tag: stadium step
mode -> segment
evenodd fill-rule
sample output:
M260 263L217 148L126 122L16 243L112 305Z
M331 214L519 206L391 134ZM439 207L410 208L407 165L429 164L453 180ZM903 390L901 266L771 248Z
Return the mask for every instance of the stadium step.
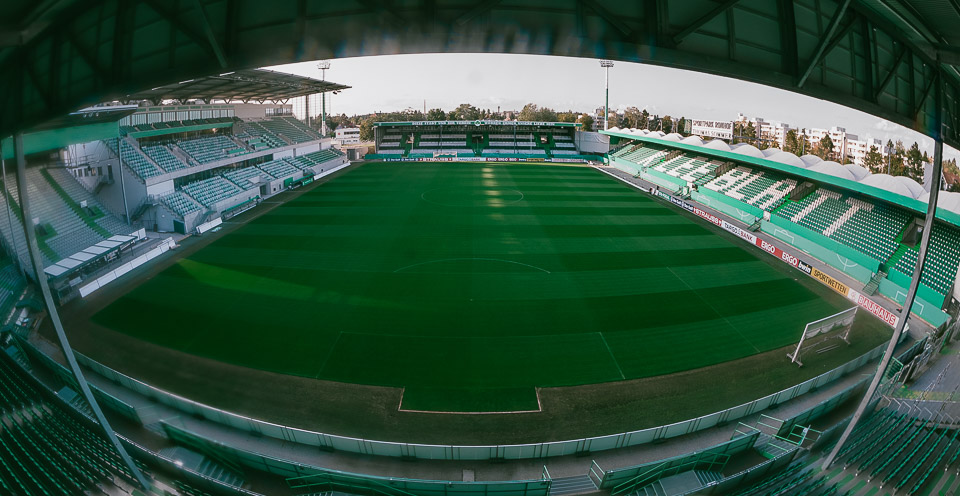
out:
M888 275L884 271L879 271L874 274L870 281L864 286L862 292L866 295L871 296L875 295L879 287L880 281Z
M586 475L553 479L550 492L551 495L566 495L588 493L598 490L596 486L590 477Z

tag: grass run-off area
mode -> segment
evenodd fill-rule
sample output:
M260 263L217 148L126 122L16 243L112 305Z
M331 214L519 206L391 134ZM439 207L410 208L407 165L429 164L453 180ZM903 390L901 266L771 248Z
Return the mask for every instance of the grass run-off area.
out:
M806 323L851 307L845 299L758 251L742 244L672 206L653 199L592 168L533 165L407 164L368 164L305 193L229 233L142 284L93 316L96 323L153 343L232 364L286 374L343 382L404 388L402 409L457 412L538 410L536 387L579 385L657 376L728 362L796 343Z

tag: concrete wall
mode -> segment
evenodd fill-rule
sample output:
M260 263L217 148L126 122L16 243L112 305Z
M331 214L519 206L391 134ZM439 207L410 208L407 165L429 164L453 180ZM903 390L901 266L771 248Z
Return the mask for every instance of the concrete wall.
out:
M577 148L582 152L595 153L608 153L610 148L609 141L609 137L596 132L577 132L575 138L575 143L577 144Z
M266 118L265 112L267 108L291 108L291 104L275 104L265 103L263 104L255 103L246 104L240 103L233 104L235 111L235 116L244 119L262 119Z
M309 145L296 148L294 152L294 156L300 156L308 154L313 152L320 151L321 147L320 148L320 143L314 143Z
M254 198L260 194L260 190L255 188L255 189L246 190L239 194L216 203L213 207L216 211L221 212L234 206ZM189 225L186 227L190 228L195 227Z
M146 200L147 190L145 185L138 176L127 167L114 168L114 182L103 187L100 192L99 199L104 206L122 220L129 221L125 215L123 196L125 190L126 198L130 216L134 214L137 208ZM121 182L124 186L121 191Z

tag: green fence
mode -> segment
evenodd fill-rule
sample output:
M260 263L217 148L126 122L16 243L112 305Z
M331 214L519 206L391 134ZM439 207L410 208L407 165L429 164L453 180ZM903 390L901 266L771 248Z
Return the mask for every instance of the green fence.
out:
M756 431L748 435L738 436L731 440L701 451L677 456L644 464L604 472L602 479L599 485L599 489L610 489L612 495L625 494L665 477L692 470L700 470L721 472L730 456L752 448L758 439L760 432Z
M938 305L927 300L920 295L924 292L918 290L917 296L911 309L911 312L929 322L933 327L939 327L949 319L949 315L943 312ZM901 304L905 302L908 289L890 280L890 274L888 277L881 280L879 287L879 292L884 295ZM905 284L909 285L910 281L908 277ZM928 289L921 285L920 290ZM891 270L891 275L895 272Z
M761 227L762 231L788 243L793 246L810 254L820 260L863 283L868 283L879 268L880 262L822 235L779 216L772 216L770 221L763 221Z
M721 193L702 187L691 194L691 199L730 216L743 222L748 225L752 224L758 219L763 218L763 210L759 208L734 199Z
M288 478L288 485L305 493L335 490L391 496L445 496L449 495L468 496L548 496L553 482L549 479L473 482L412 479L359 474L323 468L241 449L193 432L176 419L161 421L164 431L171 440L224 462L252 468Z

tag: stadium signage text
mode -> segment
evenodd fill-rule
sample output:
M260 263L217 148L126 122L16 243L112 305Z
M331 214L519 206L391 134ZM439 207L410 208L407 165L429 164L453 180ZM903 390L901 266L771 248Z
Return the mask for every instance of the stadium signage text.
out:
M467 126L471 125L476 126L490 125L517 126L535 126L558 127L579 127L580 123L558 122L522 121L477 120L471 121L422 121L400 122L384 122L374 123L374 126L430 126L453 125Z
M892 327L896 326L899 320L897 315L865 296L793 255L728 222L657 189L651 193L697 215L707 221L745 240L795 268L811 276L877 317Z
M725 139L732 139L733 135L733 122L731 121L692 120L692 134L707 137Z
M855 290L851 289L849 292L848 298L855 303L888 324L892 327L896 326L899 320L898 316Z
M813 267L811 275L838 293L844 296L849 296L849 288L844 284L825 273Z

